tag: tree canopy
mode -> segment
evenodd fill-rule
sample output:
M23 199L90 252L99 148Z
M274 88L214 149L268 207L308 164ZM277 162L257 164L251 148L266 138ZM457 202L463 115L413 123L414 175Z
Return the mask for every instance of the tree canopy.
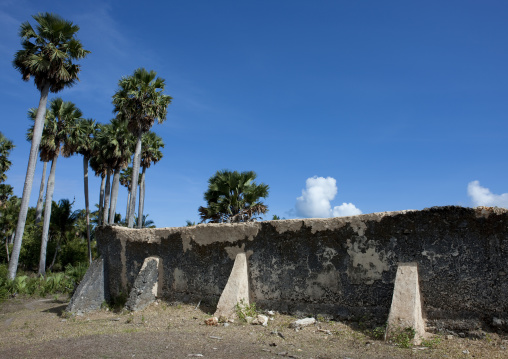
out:
M28 21L22 23L19 34L22 39L22 49L16 52L13 65L22 75L23 80L27 81L32 77L37 88L42 91L45 86L49 84L49 90L55 93L66 87L72 86L77 81L80 70L80 65L73 63L73 60L84 58L90 51L84 49L80 41L74 37L80 27L55 14L49 13L40 13L32 17L38 23L35 30Z
M208 221L212 223L235 222L242 222L254 220L257 216L268 212L268 207L259 199L268 197L269 186L263 183L257 184L255 180L257 176L255 172L251 171L240 172L236 171L223 170L218 172L208 180L208 189L203 196L208 206L198 208L202 223Z

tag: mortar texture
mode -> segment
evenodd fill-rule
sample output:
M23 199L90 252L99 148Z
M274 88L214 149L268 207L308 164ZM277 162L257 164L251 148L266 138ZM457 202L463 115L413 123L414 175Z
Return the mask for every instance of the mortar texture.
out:
M493 318L506 318L508 311L508 210L497 208L469 208L449 206L431 208L420 211L387 212L347 217L323 219L300 219L232 224L207 224L190 227L153 229L129 229L115 226L99 227L96 233L99 250L104 259L106 295L114 297L131 291L145 258L157 255L161 260L163 281L160 286L161 294L165 299L187 302L207 301L215 306L226 285L237 253L246 253L251 299L258 307L300 315L309 314L325 314L339 320L371 319L381 323L386 323L391 302L398 263L418 262L422 306L427 318L427 325L439 328L470 330L492 323Z

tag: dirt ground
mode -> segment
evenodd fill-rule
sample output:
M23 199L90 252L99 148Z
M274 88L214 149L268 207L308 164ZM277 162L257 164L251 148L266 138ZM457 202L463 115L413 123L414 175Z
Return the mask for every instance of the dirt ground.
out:
M296 318L277 314L267 327L247 324L238 320L228 326L206 326L203 321L211 316L193 305L159 303L140 312L132 313L103 310L81 316L67 316L63 313L68 302L68 298L13 298L0 304L0 358L196 358L312 358L316 359L347 358L508 358L508 338L490 332L485 339L476 340L454 337L450 339L438 336L431 347L402 348L373 338L371 331L354 329L340 322L322 322L317 325L296 331L287 326Z

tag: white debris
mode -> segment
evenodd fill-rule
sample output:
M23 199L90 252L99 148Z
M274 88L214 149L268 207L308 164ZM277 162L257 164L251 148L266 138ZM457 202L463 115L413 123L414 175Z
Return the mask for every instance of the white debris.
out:
M308 326L313 325L316 323L316 319L314 318L303 318L305 319L300 319L293 322L288 326L291 328L299 329Z

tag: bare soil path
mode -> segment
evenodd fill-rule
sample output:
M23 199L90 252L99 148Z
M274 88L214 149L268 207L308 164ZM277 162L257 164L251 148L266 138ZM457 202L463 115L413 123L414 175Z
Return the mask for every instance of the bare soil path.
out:
M484 340L473 340L454 337L449 340L442 338L441 342L432 347L402 348L376 340L366 331L354 330L345 324L336 322L325 322L297 331L288 328L288 324L296 318L277 314L267 327L251 325L237 321L227 326L206 326L203 321L211 316L191 305L169 305L164 302L137 313L116 313L104 310L82 316L67 317L62 314L68 302L67 298L63 299L53 298L40 299L28 298L14 298L0 304L0 358L192 358L196 357L209 358L301 358L328 359L390 358L508 358L508 340L490 332Z

